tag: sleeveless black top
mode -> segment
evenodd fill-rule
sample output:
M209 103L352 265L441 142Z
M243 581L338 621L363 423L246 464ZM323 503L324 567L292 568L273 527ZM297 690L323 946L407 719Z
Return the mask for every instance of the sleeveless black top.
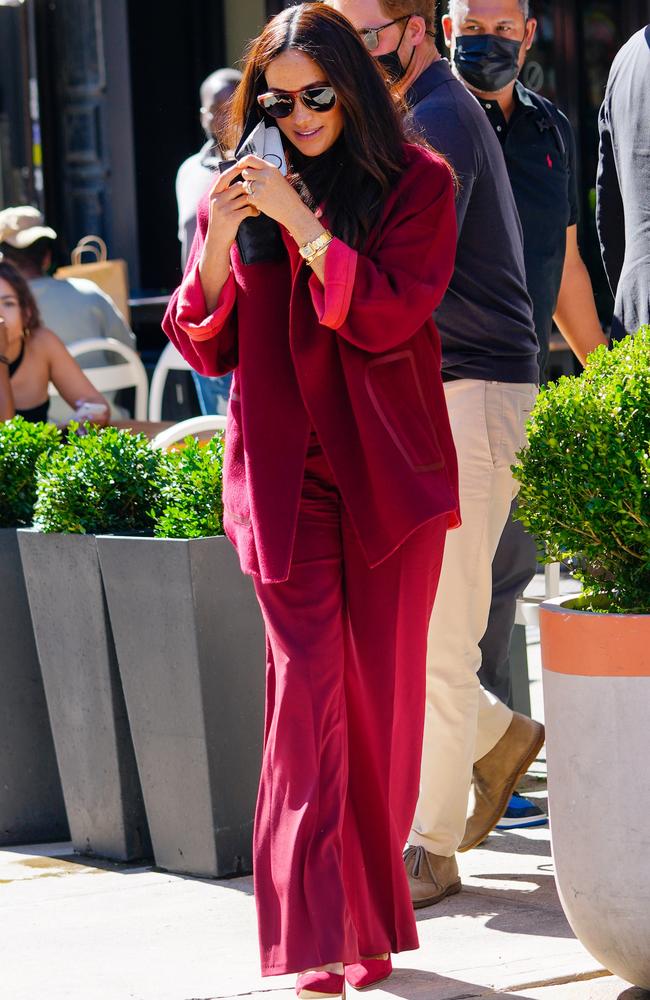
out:
M26 420L30 422L43 422L47 421L50 403L48 398L46 401L32 408L22 410L16 409L16 415L21 416ZM9 366L9 375L11 379L20 366L24 358L25 344L23 340L19 356Z

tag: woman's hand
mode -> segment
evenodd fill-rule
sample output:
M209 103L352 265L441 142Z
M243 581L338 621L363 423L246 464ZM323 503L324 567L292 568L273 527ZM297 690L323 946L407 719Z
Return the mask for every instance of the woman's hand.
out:
M87 422L97 426L107 426L110 415L110 405L106 402L98 402L96 396L91 399L76 400L75 409L72 419L83 426Z
M235 180L241 173L240 165L236 164L221 174L209 192L209 220L205 243L212 250L228 251L235 240L239 226L244 219L260 215L259 210L252 205L241 181Z
M15 410L13 396L10 381L9 368L4 362L0 362L0 421L4 421L12 418L15 414ZM0 355L7 357L8 341L8 336L6 323L2 317L0 317Z
M9 348L9 337L8 328L4 318L0 317L0 355L7 357Z
M237 162L243 178L249 204L284 226L290 231L297 218L303 218L306 213L313 216L298 194L277 167L254 155L248 155Z

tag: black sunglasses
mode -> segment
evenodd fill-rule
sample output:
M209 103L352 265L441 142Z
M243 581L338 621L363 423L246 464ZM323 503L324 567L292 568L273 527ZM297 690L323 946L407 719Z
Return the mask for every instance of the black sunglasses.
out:
M321 85L297 91L273 91L259 95L257 99L258 103L269 116L276 119L287 118L293 113L298 96L305 107L312 111L322 113L327 112L333 109L337 101L336 93L330 85Z
M379 33L387 28L404 20L411 18L413 14L404 15L376 28L363 30L359 32L362 40L368 51L375 51L379 46L380 42Z

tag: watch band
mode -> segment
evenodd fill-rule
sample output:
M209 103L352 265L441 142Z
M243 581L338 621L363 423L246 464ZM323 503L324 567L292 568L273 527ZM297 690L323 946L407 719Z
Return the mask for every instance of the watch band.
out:
M308 264L311 264L315 259L323 254L331 242L333 238L332 234L326 230L314 240L304 244L299 247L299 253Z

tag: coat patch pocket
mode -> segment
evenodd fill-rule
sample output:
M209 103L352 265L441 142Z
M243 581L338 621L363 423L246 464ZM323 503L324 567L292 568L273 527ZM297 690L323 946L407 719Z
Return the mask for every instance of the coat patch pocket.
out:
M378 415L395 444L415 472L428 472L443 469L445 462L430 409L427 403L412 351L402 351L374 359L368 363L365 376L367 391Z

